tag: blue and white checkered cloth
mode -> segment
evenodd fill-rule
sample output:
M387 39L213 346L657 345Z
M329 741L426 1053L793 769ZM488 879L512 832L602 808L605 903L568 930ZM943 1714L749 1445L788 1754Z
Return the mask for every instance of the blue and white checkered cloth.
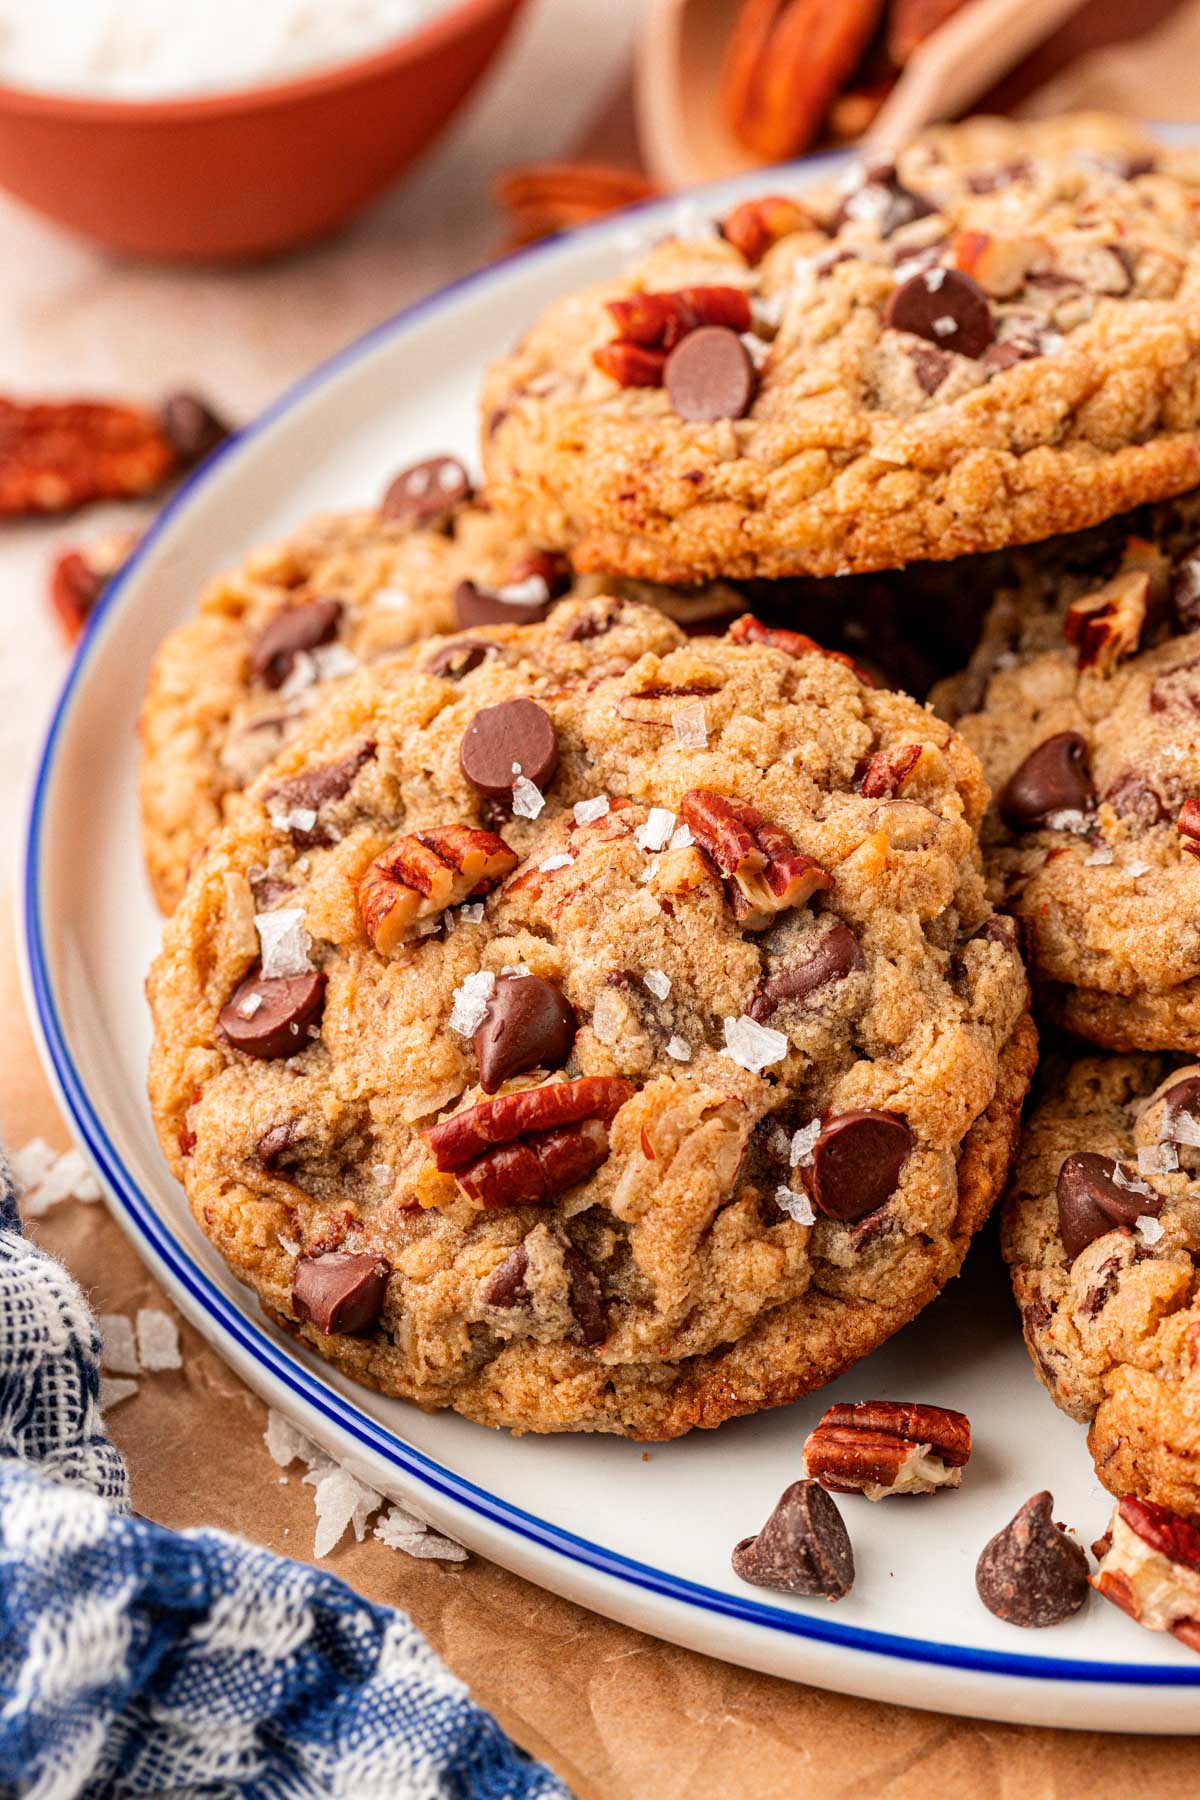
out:
M468 1695L405 1616L368 1603L336 1578L213 1531L175 1533L130 1515L127 1473L98 1413L100 1336L80 1291L63 1269L22 1237L14 1178L0 1149L0 1793L53 1800L74 1796L252 1796L256 1800L325 1796L371 1800L570 1800L568 1791L547 1768L529 1761Z

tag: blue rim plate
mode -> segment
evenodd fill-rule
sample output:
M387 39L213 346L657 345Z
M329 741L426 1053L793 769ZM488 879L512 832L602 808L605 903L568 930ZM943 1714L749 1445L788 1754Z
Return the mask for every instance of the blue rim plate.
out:
M25 849L22 923L26 990L49 1074L122 1226L183 1310L251 1385L377 1486L422 1507L433 1521L503 1564L598 1611L726 1659L852 1692L979 1715L1095 1728L1110 1723L1119 1698L1125 1730L1192 1730L1200 1665L1156 1639L1142 1661L1016 1652L979 1641L979 1630L964 1630L961 1641L846 1622L800 1603L775 1603L693 1578L569 1527L570 1507L541 1515L415 1442L421 1416L353 1388L266 1324L248 1296L221 1272L182 1217L175 1183L133 1141L145 1124L139 1079L117 1079L111 1094L98 1073L99 1023L88 1012L110 955L96 925L73 911L63 860L86 833L111 823L132 840L131 752L125 748L153 641L185 612L196 581L281 522L361 494L362 470L397 464L388 420L408 404L432 449L446 440L442 419L466 420L490 320L503 313L506 331L552 294L611 268L632 230L647 237L669 223L675 204L660 201L553 243L534 246L399 313L325 362L210 458L167 505L134 558L106 595L55 706L34 778ZM341 419L357 447L354 469L313 466L312 443L340 443ZM127 840L104 890L122 914L137 850ZM97 824L80 799L81 776L111 763L114 798L105 812L104 775L97 775ZM701 205L714 213L760 184L751 176L701 192ZM136 990L154 943L143 922L135 959L116 951ZM439 375L437 363L465 341L473 346L468 369ZM614 1455L611 1448L573 1439L575 1463ZM720 1434L753 1463L745 1423ZM510 1459L550 1454L527 1441L507 1448ZM1051 1410L1037 1420L1038 1436L1063 1424ZM791 179L808 180L823 157L795 167ZM1068 1453L1086 1462L1081 1436L1068 1436ZM1015 1470L1017 1502L1032 1489ZM1014 1509L994 1509L993 1529Z

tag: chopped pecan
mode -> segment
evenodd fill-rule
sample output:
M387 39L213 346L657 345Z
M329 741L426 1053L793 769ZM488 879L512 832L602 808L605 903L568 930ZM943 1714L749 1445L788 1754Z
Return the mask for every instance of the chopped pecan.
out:
M542 163L515 167L503 173L492 186L495 199L509 220L510 230L507 247L519 247L656 196L660 191L648 178L625 169L596 164Z
M781 651L796 658L814 653L839 662L851 670L865 686L874 687L874 682L870 674L844 652L827 649L809 636L786 628L767 626L751 614L744 614L730 625L727 635L731 642L739 644L757 644Z
M77 548L59 552L51 564L49 587L51 604L69 644L77 640L106 587L131 556L140 539L140 532L119 531L96 538Z
M622 387L662 387L667 352L657 349L617 340L597 348L593 354L596 365Z
M487 894L517 866L518 858L503 839L491 832L469 825L455 825L403 836L372 862L358 886L359 911L368 937L378 953L387 957L405 941L415 924L465 900Z
M1200 858L1200 799L1190 798L1183 803L1177 819L1177 827L1183 839L1181 848L1185 853Z
M490 1099L439 1122L422 1133L439 1173L452 1173L467 1196L485 1208L545 1202L593 1173L609 1156L607 1127L634 1090L633 1083L618 1077L595 1077L547 1084Z
M866 798L879 798L892 797L901 791L916 769L922 756L923 746L914 744L896 746L877 752L867 762L858 781L859 791Z
M780 912L805 904L818 889L830 890L835 880L815 859L799 851L785 830L767 821L756 809L707 789L695 789L682 796L679 815L722 876L735 917L744 930L763 931Z
M775 162L804 151L817 135L833 101L861 61L876 30L883 8L883 0L743 0L729 39L721 82L724 115L734 135L762 161Z
M828 1409L803 1446L808 1473L835 1492L862 1492L870 1501L902 1493L930 1493L939 1488L960 1486L962 1469L971 1454L971 1429L966 1416L953 1410L925 1404L882 1401L835 1405Z
M953 267L976 280L986 293L997 299L1012 298L1025 284L1029 270L1045 246L1034 239L1017 236L995 235L979 231L964 231L956 234L952 246Z
M1093 593L1079 597L1069 604L1064 624L1064 634L1068 643L1077 646L1077 665L1080 670L1094 668L1102 675L1109 675L1120 661L1136 652L1146 619L1150 590L1150 575L1139 571L1122 571Z
M748 264L756 267L776 242L791 234L813 226L815 222L811 214L795 200L784 196L769 195L740 203L720 224L721 234L743 257Z
M1090 1585L1149 1630L1169 1631L1190 1648L1200 1651L1200 1528L1159 1504L1131 1495L1118 1502L1105 1537L1093 1547L1101 1565Z
M750 329L752 318L749 301L743 290L730 286L693 286L672 291L638 293L606 302L618 330L617 338L594 351L595 364L623 386L662 386L667 355L688 335L705 326L720 326L740 333Z
M71 510L98 500L136 497L158 490L177 467L177 458L159 423L149 413L136 408L93 402L55 402L24 404L0 398L0 516L10 517Z

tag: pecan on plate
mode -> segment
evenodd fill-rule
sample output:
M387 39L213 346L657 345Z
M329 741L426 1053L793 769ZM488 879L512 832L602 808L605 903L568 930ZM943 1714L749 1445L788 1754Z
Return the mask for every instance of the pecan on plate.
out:
M809 1475L834 1492L860 1492L873 1501L897 1494L923 1494L961 1485L961 1471L971 1454L971 1429L966 1416L956 1411L927 1404L886 1401L869 1401L856 1404L839 1403L829 1408L806 1440L803 1451Z
M141 534L135 531L117 531L91 540L74 549L63 550L53 558L49 575L49 595L51 606L69 644L76 642L107 585L126 563L138 544Z
M1116 1505L1107 1534L1093 1548L1101 1564L1090 1585L1149 1630L1170 1632L1191 1649L1200 1651L1200 1529L1162 1505L1136 1497L1125 1497Z
M956 234L952 247L953 267L971 277L993 298L1008 299L1016 295L1024 286L1031 267L1046 247L1036 239L1015 235L994 234L978 231L963 231Z
M680 816L695 840L720 873L737 923L747 931L761 931L771 924L777 914L805 904L817 890L831 890L835 879L813 858L799 851L786 831L766 820L756 809L707 789L692 789L680 801Z
M726 241L741 254L749 265L756 266L773 246L786 236L813 226L815 222L812 215L794 199L777 195L770 195L740 203L720 223L719 230Z
M617 338L593 351L596 365L622 386L662 386L667 355L688 335L705 326L718 326L740 333L750 330L752 318L749 300L741 288L713 284L660 292L641 292L606 302L617 329Z
M755 644L778 650L795 658L810 654L817 654L844 664L865 686L874 687L873 677L845 652L827 649L809 636L786 628L767 626L751 614L744 614L732 623L727 633L729 640L736 644Z
M1181 848L1185 853L1200 858L1200 799L1190 798L1182 804L1177 820L1177 828L1183 840Z
M0 398L0 516L9 517L71 510L101 499L124 499L148 494L161 487L176 469L177 458L158 421L148 412L132 407L93 402L52 402L24 404Z
M723 112L734 135L762 161L775 162L804 151L818 134L834 100L859 65L873 37L883 10L883 0L742 0L727 47L722 76Z
M451 1174L470 1199L485 1208L546 1202L587 1177L603 1164L609 1153L607 1127L636 1089L624 1078L594 1076L547 1084L486 1100L422 1131L438 1172Z
M1068 607L1064 624L1066 642L1077 647L1077 666L1080 670L1095 669L1101 676L1110 674L1120 661L1136 652L1145 622L1151 585L1149 573L1133 570L1120 572L1096 591L1073 600Z
M501 837L470 825L454 825L401 837L372 862L358 885L358 903L366 934L380 955L389 956L406 941L420 920L428 919L461 902L487 894L517 866L518 858Z

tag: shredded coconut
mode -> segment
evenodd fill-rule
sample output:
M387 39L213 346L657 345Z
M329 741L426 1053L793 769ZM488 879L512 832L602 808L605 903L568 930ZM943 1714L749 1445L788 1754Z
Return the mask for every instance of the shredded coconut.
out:
M607 815L610 810L610 804L607 796L600 795L574 804L573 811L575 821L579 826L592 823Z
M785 1214L795 1222L804 1225L812 1225L815 1221L815 1215L807 1194L798 1192L787 1186L781 1185L776 1190L775 1197L776 1203Z
M133 1375L139 1373L140 1367L135 1341L133 1324L128 1317L118 1314L107 1314L97 1316L101 1340L101 1367L113 1374Z
M788 1038L784 1034L759 1024L746 1015L735 1018L727 1016L724 1021L726 1048L720 1053L748 1071L756 1073L781 1060L788 1054Z
M791 1139L789 1154L789 1161L792 1168L811 1165L813 1158L813 1151L821 1131L821 1122L819 1118L814 1118L804 1127L795 1131Z
M178 1328L172 1318L160 1309L142 1308L137 1312L137 1335L138 1351L143 1369L153 1372L182 1368Z
M309 956L312 940L306 927L304 911L298 908L286 908L255 914L254 921L261 947L261 974L264 979L293 976L310 971L312 966Z
M671 836L675 823L675 814L668 809L652 807L644 824L637 828L634 839L642 850L648 852L658 852L665 848Z
M101 1375L99 1382L98 1402L101 1413L105 1413L137 1393L139 1384L136 1380L121 1378L111 1378Z
M665 1000L671 991L671 980L663 971L656 969L650 969L645 972L643 979L645 987L660 1001Z
M681 748L705 748L708 742L706 715L703 701L693 700L672 710L671 723L676 745Z
M544 808L545 802L544 796L534 783L519 773L513 784L512 797L512 810L515 816L534 820L538 818Z
M666 1052L674 1060L681 1062L689 1062L692 1057L692 1048L685 1039L677 1034L670 1037L666 1045Z
M448 1021L450 1029L464 1037L471 1037L482 1022L495 990L495 975L489 971L479 971L466 977L461 985L455 989L453 1007Z
M572 865L576 859L571 855L566 853L558 853L548 857L537 866L541 872L551 872Z
M1136 1221L1136 1227L1144 1243L1151 1245L1158 1242L1165 1234L1165 1229L1159 1220L1152 1215L1140 1215Z

